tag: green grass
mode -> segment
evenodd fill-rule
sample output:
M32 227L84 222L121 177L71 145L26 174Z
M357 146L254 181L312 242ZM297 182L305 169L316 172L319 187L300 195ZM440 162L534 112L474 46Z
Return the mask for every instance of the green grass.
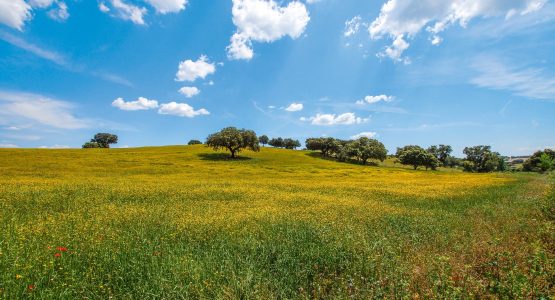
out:
M53 150L0 150L0 298L197 298L467 298L480 297L509 298L549 298L555 295L554 237L555 197L552 177L530 174L469 174L457 172L411 170L390 166L370 167L324 160L305 152L264 148L260 153L242 152L243 159L231 160L202 146L176 146L129 149Z

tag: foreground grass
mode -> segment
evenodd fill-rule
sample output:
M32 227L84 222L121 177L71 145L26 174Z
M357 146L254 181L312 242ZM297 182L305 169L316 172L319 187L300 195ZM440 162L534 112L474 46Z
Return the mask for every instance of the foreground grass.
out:
M176 298L457 298L461 297L548 298L555 294L554 240L555 194L549 177L534 175L509 175L411 171L398 168L366 167L318 159L305 152L265 149L260 153L248 153L250 159L230 160L201 146L128 149L92 150L0 150L0 298Z

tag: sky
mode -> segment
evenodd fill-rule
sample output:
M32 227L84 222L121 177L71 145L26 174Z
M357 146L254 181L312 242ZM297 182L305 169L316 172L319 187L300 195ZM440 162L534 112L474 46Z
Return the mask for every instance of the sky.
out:
M228 126L251 129L271 137L290 137L303 141L309 137L329 136L345 139L367 136L380 140L393 153L397 147L412 144L421 145L450 144L460 157L465 146L487 145L504 155L525 155L544 148L555 148L555 0L375 0L302 0L296 1L244 0L0 0L0 148L78 148L98 132L110 132L119 135L118 147L130 147L185 144L190 139L204 140L209 134Z

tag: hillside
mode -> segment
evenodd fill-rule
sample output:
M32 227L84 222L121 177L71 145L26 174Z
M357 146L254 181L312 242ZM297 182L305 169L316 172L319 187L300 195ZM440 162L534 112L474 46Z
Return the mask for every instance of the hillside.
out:
M203 146L173 146L148 148L68 150L0 149L0 298L16 298L24 296L81 298L88 297L140 298L145 295L154 298L252 298L389 297L488 295L507 297L538 297L554 293L549 281L553 273L553 236L546 233L553 224L543 213L554 201L546 199L551 184L547 177L535 175L471 174L461 172L415 171L402 168L361 166L324 160L309 152L263 148L260 153L243 152L240 159L232 160Z

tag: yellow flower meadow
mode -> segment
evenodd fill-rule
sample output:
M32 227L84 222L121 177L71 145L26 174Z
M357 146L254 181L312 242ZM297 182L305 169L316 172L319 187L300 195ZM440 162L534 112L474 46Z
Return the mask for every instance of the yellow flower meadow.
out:
M485 296L537 298L551 294L549 279L553 271L553 254L547 250L553 241L545 233L554 228L540 212L549 194L550 181L544 175L470 174L448 169L439 171L414 171L387 161L378 167L340 163L321 159L308 152L263 148L260 153L244 152L238 160L226 160L226 155L200 145L127 149L48 150L26 149L0 149L0 298L21 298L32 294L40 298L149 298L432 298L440 294L447 298Z

